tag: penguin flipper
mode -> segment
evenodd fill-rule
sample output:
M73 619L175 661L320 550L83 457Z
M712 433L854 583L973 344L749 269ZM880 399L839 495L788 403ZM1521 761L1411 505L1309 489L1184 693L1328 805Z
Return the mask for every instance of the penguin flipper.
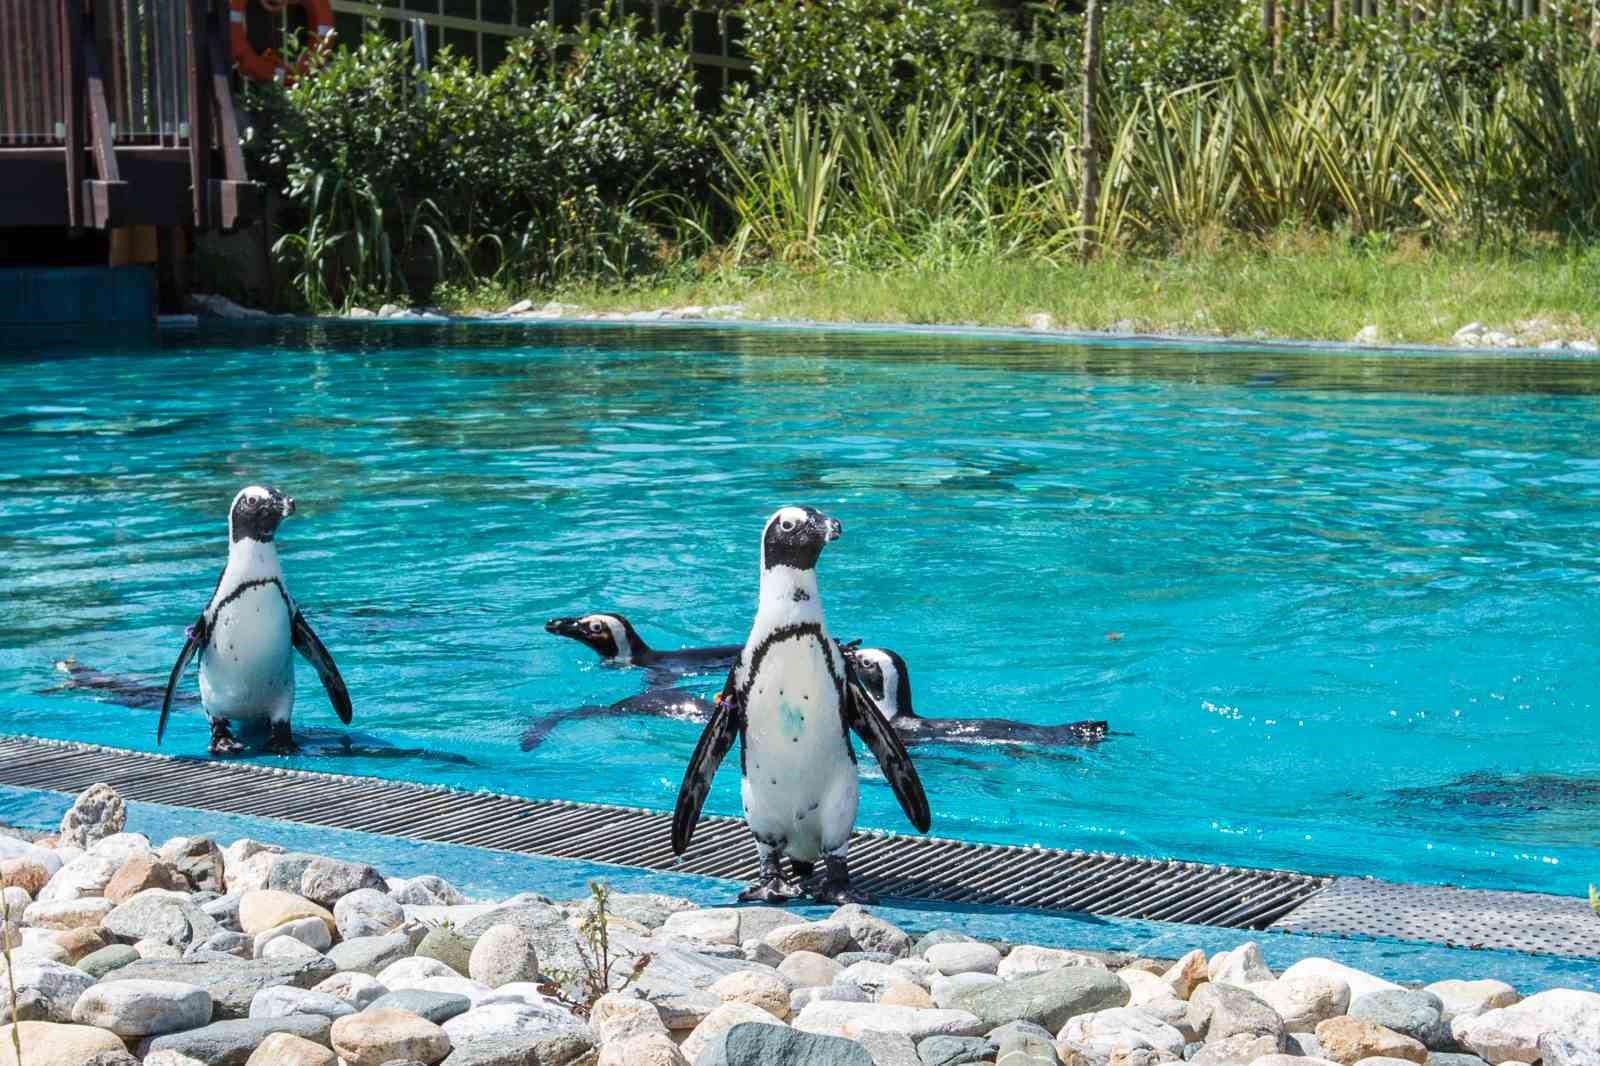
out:
M672 845L674 854L682 854L688 846L718 767L742 731L742 710L734 699L726 695L718 699L689 763L676 801L672 830Z
M922 783L903 741L860 684L847 658L846 690L843 710L848 726L858 734L867 745L882 769L905 814L919 832L927 832L931 825L931 811Z
M338 716L345 725L352 722L352 703L346 686L331 655L311 628L300 610L295 609L291 624L291 635L294 648L314 666Z
M186 639L170 675L165 690L158 723L157 740L158 746L162 741L169 717L176 685L191 659L199 649L208 642L209 636L205 615L203 612L186 631Z

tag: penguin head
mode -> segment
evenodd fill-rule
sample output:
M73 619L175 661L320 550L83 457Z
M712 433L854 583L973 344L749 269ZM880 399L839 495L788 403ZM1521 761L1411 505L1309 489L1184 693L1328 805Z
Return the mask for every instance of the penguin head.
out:
M908 671L904 659L892 650L877 648L858 648L849 653L856 675L886 718L892 720L898 717L910 718L914 717Z
M271 542L282 519L293 513L295 504L292 498L273 488L253 484L241 490L234 498L229 514L230 544L246 539L266 543Z
M770 517L764 530L762 546L762 565L764 571L779 566L787 566L799 570L810 570L814 568L825 544L839 538L842 532L841 523L810 507L791 506L780 509Z
M603 658L628 661L647 648L626 618L613 613L592 613L581 616L551 619L545 626L547 632L577 640L589 647Z

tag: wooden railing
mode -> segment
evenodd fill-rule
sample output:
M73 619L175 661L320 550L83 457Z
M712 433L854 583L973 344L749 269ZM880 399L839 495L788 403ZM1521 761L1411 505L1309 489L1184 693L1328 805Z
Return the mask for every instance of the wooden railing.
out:
M231 94L227 0L0 0L0 192L25 185L37 194L40 167L63 169L68 226L104 227L146 220L165 221L174 189L188 192L197 228L233 227L250 211L255 191L246 178ZM139 173L125 178L126 163ZM21 176L7 183L8 171Z

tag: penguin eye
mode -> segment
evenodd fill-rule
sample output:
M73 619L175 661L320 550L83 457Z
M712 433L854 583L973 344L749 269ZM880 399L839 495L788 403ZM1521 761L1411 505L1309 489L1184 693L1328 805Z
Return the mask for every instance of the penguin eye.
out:
M796 524L795 520L788 518L780 520L780 528L786 532L791 532L796 528Z
M603 631L603 624L596 622L592 622L587 626L591 632L598 634Z

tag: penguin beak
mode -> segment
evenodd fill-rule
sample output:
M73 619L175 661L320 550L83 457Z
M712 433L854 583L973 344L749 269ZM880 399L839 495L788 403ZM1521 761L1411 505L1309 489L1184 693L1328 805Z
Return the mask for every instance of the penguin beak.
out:
M576 619L568 618L556 618L547 622L544 627L547 633L566 636L573 636L576 626Z
M839 521L824 516L822 520L825 542L831 542L839 539L842 533L842 526Z
M284 517L292 515L295 509L295 500L291 497L285 496L282 500L282 513Z

